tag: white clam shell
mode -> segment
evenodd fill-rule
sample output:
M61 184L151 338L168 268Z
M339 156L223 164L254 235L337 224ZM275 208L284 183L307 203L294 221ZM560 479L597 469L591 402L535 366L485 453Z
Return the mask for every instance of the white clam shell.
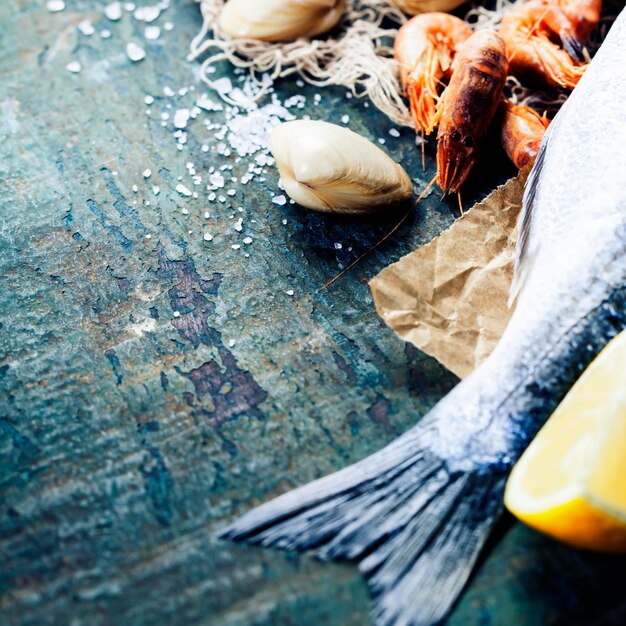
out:
M313 37L329 30L336 25L345 10L345 0L229 0L220 14L218 24L223 33L233 38L248 38L266 41L288 41L303 37Z
M412 15L429 12L445 12L452 11L468 0L392 0L393 4L394 4L405 13Z
M270 148L277 164L286 193L302 206L318 211L341 213L368 213L406 200L412 195L413 189L411 181L405 170L372 142L346 128L320 121L298 120L280 124L273 129L270 138Z

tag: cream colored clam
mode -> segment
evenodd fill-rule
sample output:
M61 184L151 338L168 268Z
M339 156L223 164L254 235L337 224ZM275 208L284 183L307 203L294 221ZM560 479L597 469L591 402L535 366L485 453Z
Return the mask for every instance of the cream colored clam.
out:
M312 37L328 31L337 24L345 9L345 0L229 0L220 14L218 24L223 33L233 38L248 38L266 41L288 41L303 37Z
M273 129L270 139L270 147L277 164L286 193L302 206L319 211L342 213L368 213L408 199L412 194L413 188L409 177L403 168L370 141L346 128L320 121L297 120L280 124Z
M448 12L458 7L468 0L391 0L395 5L407 14L414 15L421 13L432 12Z

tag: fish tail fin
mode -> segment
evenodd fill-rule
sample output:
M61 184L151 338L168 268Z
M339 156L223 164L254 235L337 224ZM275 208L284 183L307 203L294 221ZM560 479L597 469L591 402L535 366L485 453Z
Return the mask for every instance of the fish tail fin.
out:
M437 624L447 615L469 577L481 549L502 509L503 474L453 472L420 441L424 431L418 425L384 449L356 464L290 492L247 513L224 530L221 537L268 547L301 551L312 550L320 559L357 561L362 572L367 576L374 603L374 613L377 626L423 626Z

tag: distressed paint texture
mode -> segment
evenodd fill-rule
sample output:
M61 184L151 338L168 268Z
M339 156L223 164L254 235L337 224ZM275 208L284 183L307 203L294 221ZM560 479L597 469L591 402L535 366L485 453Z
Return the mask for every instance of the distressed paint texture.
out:
M203 175L212 161L199 147L207 138L200 123L191 126L186 150L179 153L170 133L145 115L144 95L195 83L195 65L185 61L187 43L201 24L197 6L189 0L175 1L165 16L177 25L157 42L146 43L147 59L132 65L123 52L126 40L141 40L143 25L126 18L112 27L95 0L68 0L66 11L52 15L34 0L4 0L0 8L0 456L0 623L10 625L187 625L246 626L295 625L362 626L369 623L367 590L355 568L217 542L213 535L227 520L269 497L367 455L407 428L457 382L432 360L398 341L375 315L366 279L452 223L454 203L431 194L396 235L329 290L315 296L316 289L386 232L398 218L397 213L367 221L316 215L270 202L275 180L238 187L236 199L253 240L247 259L225 234L209 244L202 239L203 200L184 199L174 190L188 160ZM516 525L490 553L450 621L452 625L624 624L624 560L577 553ZM428 171L422 174L410 131L392 140L384 117L331 89L324 91L323 116L336 122L349 113L352 128L372 138L387 137L387 146L421 184L432 176L435 159L428 148ZM110 40L77 36L76 25L87 17L114 34ZM468 188L467 203L511 172L484 168L480 186ZM160 197L148 207L134 202L134 183L161 186ZM302 113L320 114L311 103L314 90L286 81L278 88L285 97L303 92L310 99ZM227 211L217 212L212 231L233 234ZM64 65L79 58L83 71L72 75ZM148 184L141 175L148 166L154 172Z

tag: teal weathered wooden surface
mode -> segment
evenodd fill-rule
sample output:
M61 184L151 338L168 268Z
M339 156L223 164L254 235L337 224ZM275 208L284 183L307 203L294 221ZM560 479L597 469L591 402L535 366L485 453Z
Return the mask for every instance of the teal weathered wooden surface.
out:
M192 122L184 151L177 150L170 122L164 127L158 114L167 103L163 88L200 87L196 64L185 61L188 42L201 25L197 5L188 0L176 1L160 20L176 24L157 41L145 43L148 58L135 65L124 55L125 42L142 40L143 25L128 16L111 25L95 0L68 0L66 11L50 14L41 0L3 0L0 6L0 388L0 623L14 625L298 625L361 626L369 623L367 590L355 568L218 542L213 535L227 520L278 493L366 456L406 429L457 382L435 362L397 340L375 315L366 281L388 263L430 239L454 220L453 205L430 195L400 231L330 290L315 296L315 290L390 228L397 214L366 221L326 217L270 202L277 176L269 167L266 180L238 186L231 205L210 206L211 220L204 220L205 199L183 198L174 190L190 161L205 181L217 141L202 124L208 112ZM449 622L454 625L626 624L625 560L589 555L563 547L515 524L491 550ZM385 137L389 149L422 184L433 172L422 173L410 131L391 139L385 118L345 97L343 90L324 90L323 117L335 121L349 113L352 127L372 138ZM487 166L468 195L475 197L511 171ZM280 96L307 95L306 114L320 116L311 99L315 90L284 81ZM95 23L96 35L84 37L75 26L87 17ZM245 232L237 233L230 216L241 205ZM78 58L83 71L72 75L64 66ZM254 242L236 251L230 247L247 234ZM145 94L156 97L152 115L146 116ZM113 31L110 39L99 38L103 27ZM203 241L208 222L214 241Z

